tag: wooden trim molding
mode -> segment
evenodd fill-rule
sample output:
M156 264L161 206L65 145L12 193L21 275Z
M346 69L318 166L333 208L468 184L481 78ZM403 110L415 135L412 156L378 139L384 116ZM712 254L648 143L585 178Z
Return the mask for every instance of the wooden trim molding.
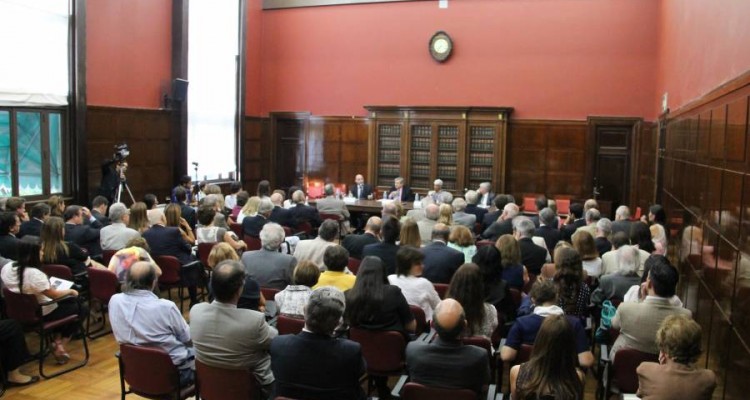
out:
M670 120L673 119L707 105L747 86L750 86L750 69L735 78L722 84L713 90L693 100L673 111L669 111L664 115L660 116L660 120L665 117ZM726 99L722 99L724 102Z
M188 0L173 0L172 7L172 81L178 78L187 80L188 74L188 22L189 4ZM179 103L179 108L173 111L172 135L173 141L173 151L175 162L173 170L173 182L178 182L181 177L189 172L187 166L187 114L189 97L186 100Z
M73 164L69 170L67 188L76 196L76 200L82 204L88 204L88 199L84 198L90 189L87 174L87 152L85 144L87 139L86 128L87 109L86 70L86 0L73 0L73 14L71 43L73 56L70 61L70 79L72 91L72 100L69 107L69 130L72 140L67 142L73 158L66 161Z
M436 1L434 0L263 0L263 9L266 10L280 9L324 6L347 5L361 4L384 3L419 1Z

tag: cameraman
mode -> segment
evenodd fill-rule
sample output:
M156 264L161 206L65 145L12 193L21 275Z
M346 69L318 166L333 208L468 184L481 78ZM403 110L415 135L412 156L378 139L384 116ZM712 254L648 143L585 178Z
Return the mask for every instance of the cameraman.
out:
M101 166L102 175L100 187L97 194L106 197L109 201L110 204L114 203L115 194L121 182L124 182L128 165L125 159L129 154L129 152L126 145L115 145L115 152L112 159L104 160Z

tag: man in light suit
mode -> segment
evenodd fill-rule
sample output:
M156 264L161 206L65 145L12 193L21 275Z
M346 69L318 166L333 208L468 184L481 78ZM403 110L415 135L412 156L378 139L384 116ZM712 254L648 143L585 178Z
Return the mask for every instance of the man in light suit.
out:
M424 212L425 218L417 222L418 228L420 233L420 237L423 245L430 243L432 236L433 227L437 224L437 220L439 216L439 206L431 202L425 207Z
M612 224L612 234L615 234L619 232L623 232L630 236L632 220L630 222L630 211L627 206L621 205L616 209L615 216L615 220Z
M652 255L647 262L646 266L649 270L649 274L645 283L647 294L641 302L624 302L620 304L612 321L612 327L620 330L620 334L614 344L610 353L610 357L613 361L618 349L629 348L652 354L658 354L659 350L655 342L656 333L661 323L667 316L681 314L691 318L691 311L680 306L673 305L670 301L675 294L679 276L678 272L664 256Z
M331 183L324 186L324 193L326 197L316 201L316 206L319 213L336 215L340 216L341 220L349 220L350 214L343 200L338 199L334 197L334 187Z
M299 262L306 260L313 262L321 271L325 271L324 257L325 251L328 247L337 245L335 241L339 235L339 225L336 221L330 220L324 220L318 231L318 235L315 239L301 240L296 247L293 256Z
M457 198L453 200L452 205L454 211L453 216L453 222L458 225L462 225L468 228L470 232L474 232L474 225L476 221L476 215L466 213L465 210L467 206L467 202L461 198Z
M365 372L365 364L360 344L346 339L333 337L333 332L339 323L344 311L345 296L342 292L332 287L323 287L313 291L305 308L305 326L303 331L296 335L282 335L272 341L270 351L272 368L276 382L271 398L283 397L313 400L364 400L366 396L358 380Z
M277 335L277 331L266 323L264 315L257 311L237 308L237 304L243 291L245 280L245 274L241 263L231 260L227 260L218 264L213 271L210 284L215 300L211 303L201 303L190 309L190 331L197 359L201 362L213 367L249 370L253 372L257 380L266 391L270 391L274 380L271 368L271 361L268 351L272 341Z
M364 177L360 174L355 175L355 183L351 186L349 191L352 196L360 200L369 199L372 194L372 186L364 182Z
M411 381L428 386L436 386L457 389L471 389L478 394L482 393L483 386L489 383L490 373L487 352L479 347L461 344L460 336L467 324L462 306L455 299L447 299L442 301L437 305L433 319L433 324L437 334L437 339L430 343L421 341L413 341L408 344L406 350L406 362Z
M411 210L407 211L406 216L413 219L417 223L422 220L426 218L425 214L425 210L430 204L434 204L434 200L428 196L424 196L420 201L421 208L415 208Z
M491 192L491 182L482 182L477 190L479 197L479 204L483 206L488 207L492 205L495 197L495 193ZM499 209L503 209L500 206Z
M100 230L100 241L102 250L112 250L116 251L125 248L128 242L132 239L141 236L139 232L133 229L128 227L130 212L126 206L122 203L115 203L110 208L110 218L111 224L105 227Z
M285 235L284 229L279 224L271 222L264 225L260 233L260 238L262 246L260 250L244 252L241 259L245 269L246 274L257 282L260 286L282 290L291 284L293 271L298 261L292 256L278 251L284 241Z
M619 264L616 251L615 251L609 251L602 256L602 275L606 275L616 273L619 269ZM616 250L625 245L630 244L629 238L627 234L623 232L619 232L613 235L612 243L613 245L613 250ZM639 262L637 272L636 270L638 276L642 276L644 269L646 260L649 258L650 254L643 250L638 249L638 256Z

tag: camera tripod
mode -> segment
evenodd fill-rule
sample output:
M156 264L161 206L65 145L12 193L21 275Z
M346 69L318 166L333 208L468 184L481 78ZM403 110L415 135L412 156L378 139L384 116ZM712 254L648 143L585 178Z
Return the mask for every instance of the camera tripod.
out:
M115 202L120 202L121 197L123 190L127 190L127 192L130 197L133 204L135 203L134 197L127 183L125 172L118 167L119 172L119 182L118 187L115 194Z

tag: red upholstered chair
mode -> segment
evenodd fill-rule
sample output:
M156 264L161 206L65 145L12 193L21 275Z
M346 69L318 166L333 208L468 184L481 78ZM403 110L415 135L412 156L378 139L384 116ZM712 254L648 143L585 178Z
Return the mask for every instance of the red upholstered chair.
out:
M469 389L451 389L431 387L412 382L409 382L404 385L401 396L405 400L431 400L440 399L463 400L477 400L477 394L473 391Z
M309 184L306 191L309 199L315 199L323 197L323 187L324 186L319 183L314 183L310 185Z
M73 281L73 275L71 270L68 266L56 264L48 264L40 266L40 270L48 276L66 280Z
M406 341L404 337L400 332L394 331L374 331L352 327L349 334L351 340L357 342L361 345L363 357L365 358L367 366L368 382L368 394L371 393L374 386L374 377L400 376L405 366L405 353Z
M230 230L237 235L238 238L243 236L244 235L243 231L242 224L238 223L230 223Z
M196 386L197 398L208 400L252 400L260 398L260 388L252 372L246 369L228 369L209 366L197 359L195 360Z
M313 231L313 227L311 223L308 221L302 221L297 225L296 230L297 232L301 232L307 235L311 235Z
M349 257L348 267L347 267L352 274L357 275L361 261L362 260L353 257Z
M203 243L199 243L197 249L198 258L199 258L204 267L210 271L208 264L208 257L211 251L216 244L219 244L216 242L205 242Z
M244 235L243 240L246 244L247 246L246 250L249 251L259 250L262 248L262 244L259 237L250 236L248 235Z
M447 293L449 285L448 284L438 283L433 283L433 285L440 298L441 299L445 299L445 297Z
M479 240L481 241L477 241L476 244L477 249L488 246L494 246L495 244L496 243L490 240Z
M416 321L416 334L418 335L427 331L429 327L426 320L426 316L424 311L421 307L413 305L409 305L412 313Z
M651 354L632 349L625 348L618 351L615 356L614 362L606 363L602 375L603 382L600 383L607 397L615 393L635 393L639 385L636 370L639 365L643 362L658 362L658 354Z
M635 213L633 216L633 220L637 220L636 221L640 219L642 214L642 210L641 207L636 207Z
M182 388L179 383L179 372L167 352L159 347L145 346L139 346L128 344L120 344L119 365L121 392L122 400L128 394L133 393L139 396L151 399L162 399L166 398L183 399L195 395L195 388L193 384ZM125 386L126 381L128 385L127 392Z
M55 304L64 299L70 298L66 296L41 304L37 302L35 295L31 294L21 294L10 291L7 287L2 289L6 305L6 312L8 317L17 321L22 324L25 328L35 331L39 336L39 351L37 354L39 365L39 374L45 378L51 378L77 369L86 365L89 358L89 352L87 344L87 338L83 334L82 341L84 352L84 358L81 362L70 365L65 369L57 371L51 374L46 374L44 371L45 358L50 352L48 335L49 336L53 330L64 326L76 324L80 332L84 332L82 322L77 314L72 315L53 321L43 321L42 316L42 306L45 305Z
M90 338L94 339L102 336L111 333L111 330L106 330L106 317L108 310L108 304L111 297L118 292L120 284L115 273L108 270L94 268L90 268L88 272L90 299L91 306L93 309L93 299L98 303L102 314L102 325L100 329L92 332L90 329L91 316L87 320L87 324L86 331Z
M168 297L171 301L171 289L176 288L178 289L178 297L180 301L180 310L183 310L184 301L183 292L184 284L181 278L180 272L182 267L178 259L173 256L154 256L153 259L162 271L162 275L158 279L158 283L160 290L167 290Z
M304 327L305 322L304 319L290 317L282 314L279 314L276 321L276 327L278 331L279 335L288 334L297 334L301 332Z
M108 266L111 259L114 255L116 252L116 250L103 250L102 253L103 264L104 266Z
M262 293L266 300L267 301L274 301L275 295L281 290L274 288L264 287L260 287L261 293Z
M523 212L526 213L534 213L538 212L537 207L536 209L535 197L524 197L523 200Z
M490 376L493 382L495 378L495 368L496 366L493 348L492 345L491 340L486 337L482 336L468 336L466 337L462 337L461 340L464 345L471 345L482 348L486 350L488 355L488 361L491 369Z
M556 198L555 200L557 208L558 214L561 215L568 215L570 212L570 204L571 200L568 198Z

